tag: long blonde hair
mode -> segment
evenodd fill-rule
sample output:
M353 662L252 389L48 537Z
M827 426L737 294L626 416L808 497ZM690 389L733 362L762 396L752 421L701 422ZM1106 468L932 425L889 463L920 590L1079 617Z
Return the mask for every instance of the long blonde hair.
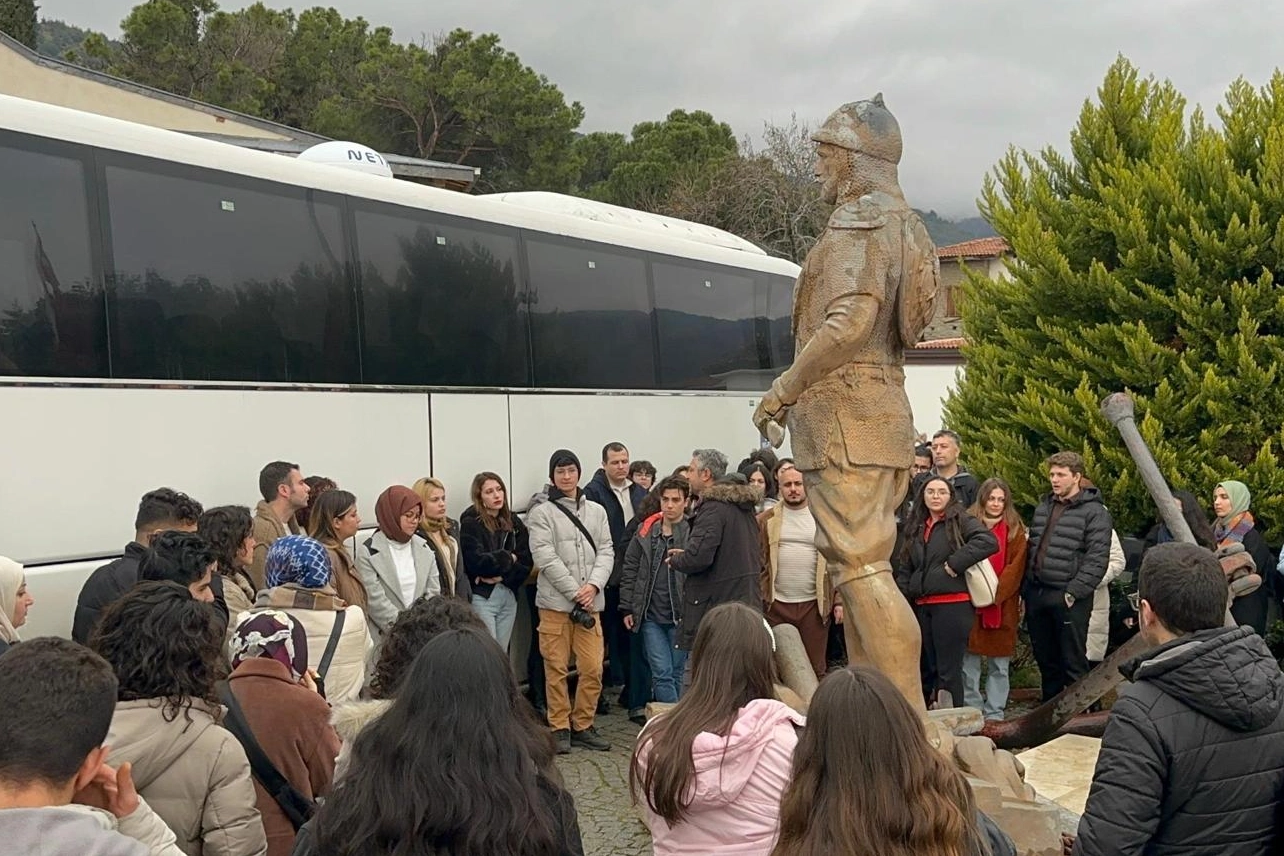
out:
M412 485L412 489L420 498L423 503L424 513L421 518L420 527L426 536L435 533L439 533L444 536L448 527L448 519L444 518L440 520L432 519L427 515L426 510L430 494L435 489L440 489L445 495L446 489L444 483L433 477L425 477L419 479Z

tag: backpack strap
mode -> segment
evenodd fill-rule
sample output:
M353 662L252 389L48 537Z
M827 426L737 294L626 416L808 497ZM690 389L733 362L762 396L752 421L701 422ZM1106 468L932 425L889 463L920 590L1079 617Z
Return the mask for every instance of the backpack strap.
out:
M236 737L244 749L254 776L277 803L296 831L316 812L316 803L299 792L272 763L256 739L228 682L222 681L216 684L220 699L227 708L227 715L222 725Z
M336 651L344 627L346 616L346 610L337 610L336 618L325 649L317 670L319 677L324 680Z

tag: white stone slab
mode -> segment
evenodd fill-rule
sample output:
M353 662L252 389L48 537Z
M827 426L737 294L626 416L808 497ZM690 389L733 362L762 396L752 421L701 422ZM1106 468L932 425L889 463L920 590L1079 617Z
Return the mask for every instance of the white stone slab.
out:
M1100 739L1076 735L1065 735L1038 747L1019 753L1018 758L1026 769L1025 781L1034 787L1039 795L1077 814L1083 813L1100 747Z

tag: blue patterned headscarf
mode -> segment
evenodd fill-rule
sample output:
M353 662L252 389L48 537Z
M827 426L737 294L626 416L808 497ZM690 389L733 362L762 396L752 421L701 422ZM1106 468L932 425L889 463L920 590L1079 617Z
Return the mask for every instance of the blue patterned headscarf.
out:
M265 564L266 585L270 588L292 583L310 589L320 589L329 585L332 577L331 563L325 547L317 540L301 535L289 535L274 541L268 551Z

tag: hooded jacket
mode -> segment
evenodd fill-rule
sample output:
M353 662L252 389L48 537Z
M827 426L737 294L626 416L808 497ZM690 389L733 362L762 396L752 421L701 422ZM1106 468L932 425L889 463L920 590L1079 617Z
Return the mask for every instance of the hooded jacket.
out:
M705 490L693 516L685 550L671 557L670 566L687 577L683 586L683 619L677 642L679 648L690 651L700 622L709 610L722 603L740 602L762 611L761 582L763 566L758 523L755 516L757 493L749 484L735 481L717 482Z
M662 582L672 586L671 602L676 624L681 624L681 614L683 579L664 563L665 558L662 513L658 512L641 521L627 548L620 588L620 611L634 618L632 633L638 633L649 609L656 586ZM684 518L672 526L672 544L675 549L684 549L689 533L689 523Z
M1051 531L1046 530L1057 499L1050 494L1044 497L1036 509L1030 529L1025 586L1027 591L1036 586L1067 592L1077 601L1082 601L1092 596L1107 571L1113 527L1110 514L1102 503L1098 488L1086 487L1067 503ZM1049 539L1041 568L1038 564L1043 538Z
M694 790L686 819L673 827L652 811L644 798L640 810L652 836L655 856L709 856L713 854L735 854L739 856L768 856L778 838L781 797L790 780L792 756L798 740L798 728L805 726L805 718L777 700L757 699L742 707L727 737L703 731L693 741L692 756L695 772ZM649 744L640 761L645 765Z
M189 856L266 856L267 845L247 757L237 738L217 724L211 708L198 700L171 720L167 720L160 700L140 700L118 702L107 738L112 764L133 763L133 780L139 793L176 835L179 847Z
M630 520L625 517L624 510L615 491L611 486L604 469L599 468L584 490L585 496L603 507L607 514L615 556L612 573L607 585L616 586L621 584L622 575L626 552L631 540L627 532L627 527ZM634 516L646 497L647 490L629 481L629 492L633 513L630 517Z
M554 487L549 489L548 499L532 507L526 518L532 559L539 570L537 581L536 608L572 613L575 594L583 584L590 583L599 589L592 609L599 614L605 607L604 591L614 566L614 550L607 514L602 506L586 497L581 491L575 500L566 496ZM592 538L592 546L568 515L555 508L555 503L578 518Z
M176 844L174 834L142 799L132 814L119 820L106 811L77 804L57 806L0 810L0 838L4 843L5 852L33 856L182 856L183 852Z
M1267 856L1276 832L1277 803L1284 783L1284 677L1262 639L1247 627L1211 629L1183 636L1125 664L1121 670L1133 683L1122 691L1108 721L1074 852L1078 856L1114 856L1216 853L1220 856Z

